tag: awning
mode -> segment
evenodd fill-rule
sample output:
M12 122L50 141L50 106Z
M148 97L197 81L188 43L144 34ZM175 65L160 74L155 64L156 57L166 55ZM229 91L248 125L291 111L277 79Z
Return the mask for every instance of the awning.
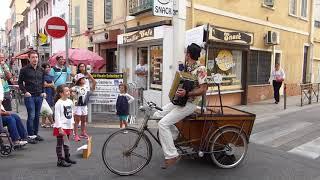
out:
M28 59L29 57L28 58L28 53L24 53L26 54L21 54L13 57L13 59Z

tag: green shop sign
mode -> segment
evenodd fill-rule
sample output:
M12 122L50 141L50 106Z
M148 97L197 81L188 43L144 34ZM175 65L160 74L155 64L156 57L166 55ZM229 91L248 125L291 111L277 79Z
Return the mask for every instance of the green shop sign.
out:
M133 15L131 16L137 15L139 14L147 11L152 10L153 6L153 0L128 0L129 2L129 15Z

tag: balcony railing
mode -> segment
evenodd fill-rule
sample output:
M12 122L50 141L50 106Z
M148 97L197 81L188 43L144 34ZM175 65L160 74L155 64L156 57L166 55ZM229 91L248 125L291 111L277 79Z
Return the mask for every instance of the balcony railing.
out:
M153 0L127 0L129 1L128 5L129 3L129 15L137 15L144 12L151 10L152 10L153 6Z

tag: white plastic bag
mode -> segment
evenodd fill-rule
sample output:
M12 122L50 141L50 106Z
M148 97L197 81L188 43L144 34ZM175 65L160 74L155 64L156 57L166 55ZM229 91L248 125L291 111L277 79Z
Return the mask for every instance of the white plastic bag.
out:
M41 115L52 115L53 113L53 112L46 100L47 99L43 99L43 100L40 112Z

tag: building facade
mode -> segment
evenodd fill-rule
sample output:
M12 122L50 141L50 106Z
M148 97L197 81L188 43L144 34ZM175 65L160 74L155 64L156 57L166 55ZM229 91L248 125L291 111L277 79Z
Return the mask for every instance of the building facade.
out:
M271 98L273 97L273 90L269 80L271 71L273 70L275 63L279 63L286 73L287 95L299 95L299 84L314 81L316 75L313 71L314 67L314 62L318 49L313 37L319 36L318 32L314 31L313 14L315 6L312 0L258 1L252 1L249 5L243 1L221 2L217 1L202 0L188 1L187 20L187 30L197 25L210 24L208 43L209 49L206 63L208 69L215 73L219 73L223 75L223 80L221 86L225 104L244 104ZM215 89L211 89L208 101L217 102ZM246 41L248 37L250 35L250 41ZM226 69L225 62L229 62ZM224 62L219 65L219 61Z
M67 22L69 21L69 0L53 0L51 1L52 5L52 16L60 17L63 19ZM65 38L61 38L57 39L56 38L52 38L52 54L56 53L60 51L65 51L66 47L66 42ZM70 27L69 30L70 32Z

